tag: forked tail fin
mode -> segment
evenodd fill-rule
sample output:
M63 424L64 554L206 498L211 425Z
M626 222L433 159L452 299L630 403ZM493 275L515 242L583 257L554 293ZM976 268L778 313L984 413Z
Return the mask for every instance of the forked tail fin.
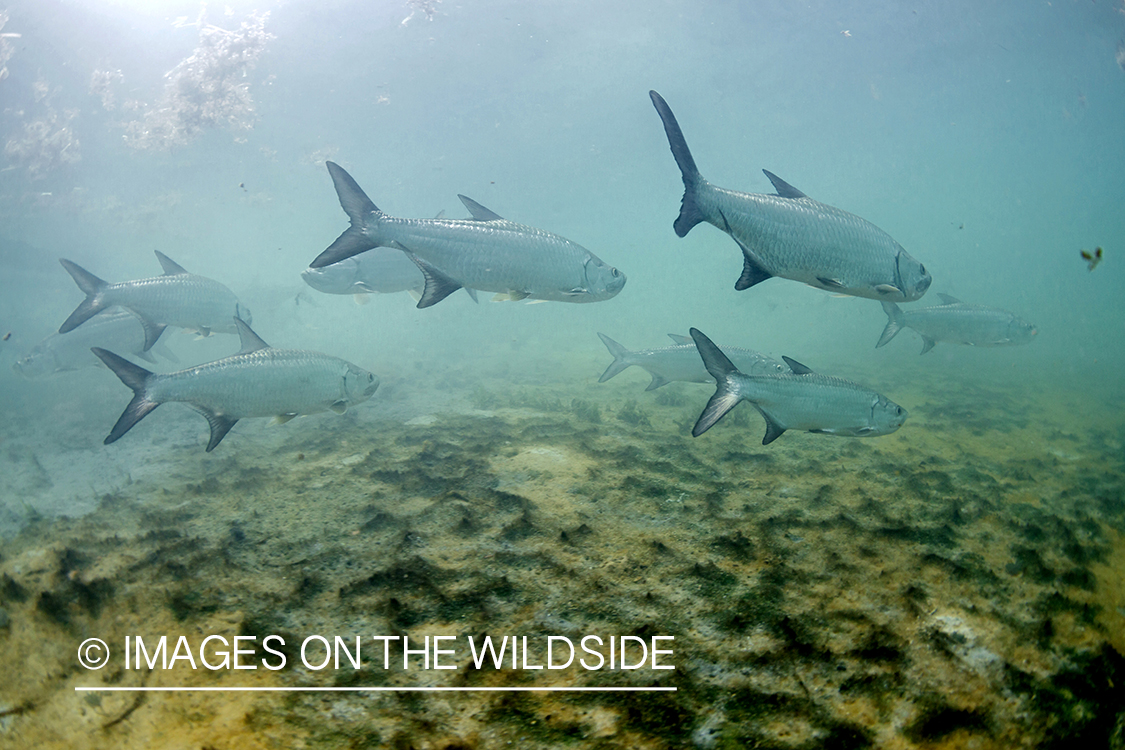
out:
M599 383L605 382L629 367L631 363L625 361L624 357L628 354L628 350L622 345L605 335L599 332L598 335L609 351L614 358L614 360L603 373L599 379Z
M692 431L693 437L697 437L705 432L742 400L738 382L733 376L742 374L736 367L709 338L696 329L691 328L690 332L706 368L709 373L716 381L716 390L698 419Z
M70 315L59 328L59 333L64 334L76 328L107 307L101 293L108 284L103 280L95 276L76 264L66 259L59 259L62 265L72 277L79 287L88 296Z
M662 120L672 153L680 169L685 189L680 213L674 224L674 229L679 237L683 237L697 224L705 219L699 207L696 198L699 187L706 183L698 170L678 123L666 101L656 91L650 91L650 98Z
M312 261L310 268L319 268L327 266L379 246L377 242L368 237L365 231L368 219L373 214L380 213L378 209L349 174L340 166L328 160L326 164L331 176L341 205L351 222L351 226L335 240L333 244Z
M903 317L900 308L895 303L887 301L882 301L882 306L884 311L888 317L888 322L877 343L875 348L880 348L886 344L897 335L903 326Z
M149 413L157 407L160 403L149 400L146 395L148 379L153 373L128 361L113 353L98 347L94 347L90 350L109 367L123 383L132 389L135 394L104 441L106 445L113 443L121 437Z

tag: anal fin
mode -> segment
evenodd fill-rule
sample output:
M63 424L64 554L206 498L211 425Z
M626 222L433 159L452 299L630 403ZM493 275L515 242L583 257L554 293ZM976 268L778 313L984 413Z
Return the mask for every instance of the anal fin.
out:
M200 411L207 420L210 427L210 436L208 444L206 448L206 452L211 452L223 439L233 426L237 423L238 419L219 414L201 409Z
M436 304L462 287L461 283L453 279L438 269L409 251L404 249L408 256L422 271L425 283L422 295L415 307L422 309Z

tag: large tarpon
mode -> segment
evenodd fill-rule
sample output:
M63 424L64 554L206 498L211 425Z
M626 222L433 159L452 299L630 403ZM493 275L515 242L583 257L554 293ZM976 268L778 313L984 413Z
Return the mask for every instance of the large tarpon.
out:
M155 374L103 349L94 347L92 351L134 392L134 396L105 440L105 444L112 444L161 403L182 401L200 412L210 424L210 438L205 451L212 451L240 418L274 416L282 423L296 416L330 410L342 414L347 407L367 400L377 389L379 381L375 375L344 360L317 352L271 348L244 322L236 319L234 323L240 335L242 348L236 355L168 374Z
M942 305L902 311L895 303L883 301L883 308L888 317L888 322L875 348L883 347L904 327L911 328L920 334L924 340L921 354L925 354L939 341L975 346L999 346L1029 343L1037 333L1036 327L1031 323L1008 311L983 306L966 304L951 296L939 293Z
M66 334L100 312L116 305L134 314L145 328L144 352L150 349L168 325L197 330L204 336L212 332L237 333L232 321L235 317L248 322L252 319L249 311L227 287L214 280L190 273L159 251L155 251L164 271L161 276L110 284L68 260L60 258L60 262L87 296L59 328L59 334Z
M768 445L789 429L844 436L868 437L889 434L898 429L907 418L906 410L878 393L847 380L815 373L805 366L787 357L782 357L791 370L789 374L753 376L740 372L715 344L693 327L690 332L706 368L716 381L717 389L694 426L692 434L698 438L741 401L750 401L766 420L767 428L762 444Z
M13 370L28 378L36 378L56 373L81 369L88 367L102 367L102 362L91 354L91 347L97 346L127 353L153 363L153 351L172 361L177 361L176 356L159 342L150 352L144 350L145 339L144 330L137 317L126 311L114 309L97 314L83 325L65 334L53 333L38 344L12 365Z
M599 383L609 380L630 366L637 365L651 374L651 381L645 390L650 391L672 382L710 383L714 381L702 363L695 344L691 338L669 333L675 345L668 347L631 351L599 331L599 336L615 359L599 378ZM779 374L789 371L782 363L753 350L725 346L724 351L742 372L749 374Z
M473 216L471 220L431 219L408 219L391 216L379 210L344 169L332 162L326 163L342 206L352 225L309 265L315 270L377 247L391 247L402 251L420 268L425 280L424 291L416 307L430 307L461 287L495 292L508 298L576 302L596 302L614 297L625 284L625 276L583 247L560 236L506 220L465 196L458 196Z
M799 281L824 290L872 299L906 302L921 298L932 281L925 268L884 231L855 215L814 200L768 171L764 171L778 194L739 193L708 184L698 170L678 124L666 101L654 90L649 96L661 117L672 152L681 171L685 189L680 213L673 226L678 236L683 237L697 224L705 221L728 233L740 247L744 260L744 269L734 288L741 291L774 276Z

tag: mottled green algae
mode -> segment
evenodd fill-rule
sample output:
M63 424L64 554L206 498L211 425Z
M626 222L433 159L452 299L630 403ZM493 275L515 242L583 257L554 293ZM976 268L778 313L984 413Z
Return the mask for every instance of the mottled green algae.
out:
M699 440L686 433L710 391L707 387L669 386L687 402L619 388L593 389L576 398L563 388L521 386L512 400L499 388L474 395L475 406L493 411L432 415L404 425L349 423L293 436L276 457L241 453L217 460L205 474L172 478L160 487L133 485L83 520L40 523L5 545L0 563L0 602L12 623L0 640L0 665L11 673L33 630L50 645L37 651L47 667L25 690L32 706L9 717L23 738L62 748L52 726L68 709L48 710L74 691L73 643L76 633L199 632L284 636L291 664L300 638L309 633L375 635L674 635L675 672L529 672L468 666L440 675L395 667L254 675L283 685L675 685L677 693L250 697L220 709L222 699L151 699L138 708L103 701L95 733L74 729L88 747L152 746L158 725L176 726L223 714L237 717L198 737L200 746L264 746L263 736L308 747L745 747L798 748L1062 745L1069 737L1104 746L1121 721L1122 657L1108 644L1123 621L1106 583L1119 565L1122 475L1094 440L1065 443L1088 457L1054 464L1026 459L1026 449L976 440L987 433L1019 436L1036 428L1030 413L984 395L966 405L960 422L921 410L941 439L910 425L887 439L848 440L796 433L762 448L760 418L746 404ZM199 684L220 684L224 677L199 674ZM0 699L20 702L10 685ZM106 680L136 679L120 671Z

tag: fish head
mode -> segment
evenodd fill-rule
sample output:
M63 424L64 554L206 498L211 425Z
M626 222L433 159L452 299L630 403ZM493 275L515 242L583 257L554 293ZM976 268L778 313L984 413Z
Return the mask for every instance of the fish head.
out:
M884 298L894 302L909 302L921 298L929 288L932 278L923 265L900 247L896 257L896 280L898 288L902 291L901 297L895 299L890 296Z
M589 254L583 267L584 286L571 292L571 301L593 302L610 299L620 292L626 281L626 276L614 267L608 265L592 254Z
M250 311L246 306L239 302L236 302L235 309L235 317L239 318L248 325L252 325L252 315Z
M344 390L348 404L356 404L367 400L374 394L380 383L379 379L376 375L354 365L348 364L343 380Z
M11 366L13 370L25 378L32 379L56 372L62 369L54 352L49 347L39 344Z
M1012 320L1008 323L1008 340L1012 343L1029 343L1037 334L1037 329L1035 325L1021 318L1013 316Z
M906 409L881 395L875 394L871 404L871 411L868 425L859 431L856 435L867 436L874 436L890 434L898 429L907 420L908 413Z
M301 276L307 284L318 291L331 294L351 294L366 290L358 290L354 288L361 283L357 278L359 267L359 259L352 257L321 268L314 268L310 267L301 272Z

